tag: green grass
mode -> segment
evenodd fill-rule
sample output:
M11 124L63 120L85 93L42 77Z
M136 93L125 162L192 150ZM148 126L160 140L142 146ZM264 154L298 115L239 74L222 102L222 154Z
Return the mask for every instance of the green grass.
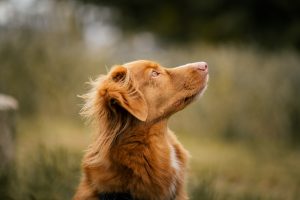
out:
M228 142L223 140L188 134L178 134L179 138L192 155L189 169L188 188L191 199L196 200L236 200L295 200L299 198L300 184L300 151L287 149L284 145L277 144L234 142ZM80 175L80 160L84 149L89 142L90 130L83 126L77 121L73 121L62 119L51 119L46 117L23 120L20 124L17 142L17 156L16 163L7 170L0 172L0 199L47 199L58 200L71 198L78 183Z
M53 150L48 149L43 146L40 146L33 152L22 162L18 162L7 171L0 172L1 188L4 188L0 195L0 199L18 199L31 200L35 199L40 200L50 200L71 199L78 181L80 173L79 165L80 161L80 154L68 152L66 149L60 148Z
M216 139L211 139L197 140L185 137L184 145L189 148L192 155L191 164L190 180L193 188L193 194L203 190L203 186L208 186L213 193L207 193L211 196L215 197L211 199L283 199L296 199L299 197L300 181L300 172L299 170L300 164L299 160L300 152L288 149L282 145L276 144L248 144L244 142L226 142Z

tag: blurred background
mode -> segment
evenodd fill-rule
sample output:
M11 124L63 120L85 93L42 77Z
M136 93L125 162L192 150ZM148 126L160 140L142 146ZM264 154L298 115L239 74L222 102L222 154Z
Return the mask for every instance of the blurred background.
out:
M160 0L130 0L0 0L0 93L13 96L19 103L16 114L9 114L12 124L12 143L6 142L7 148L12 148L13 158L9 163L0 165L0 199L19 199L58 200L71 198L80 178L80 161L85 149L91 140L93 131L78 114L83 102L77 95L86 93L89 88L85 83L90 78L94 79L115 64L119 64L138 59L148 59L158 61L162 66L173 67L196 61L205 61L209 63L210 76L209 87L201 99L174 116L170 121L170 125L192 156L190 163L188 188L191 199L196 200L255 200L300 200L300 21L300 2L283 0L254 0L236 1L214 0L208 1L186 0ZM2 144L8 139L0 133Z

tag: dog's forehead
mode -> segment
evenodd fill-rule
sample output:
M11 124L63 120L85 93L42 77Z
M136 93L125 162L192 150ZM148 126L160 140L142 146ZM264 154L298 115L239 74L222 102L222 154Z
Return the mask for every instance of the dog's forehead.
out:
M125 67L132 70L138 70L136 71L143 70L149 68L156 68L160 66L158 63L152 61L146 60L139 60L131 62L130 62L123 65Z

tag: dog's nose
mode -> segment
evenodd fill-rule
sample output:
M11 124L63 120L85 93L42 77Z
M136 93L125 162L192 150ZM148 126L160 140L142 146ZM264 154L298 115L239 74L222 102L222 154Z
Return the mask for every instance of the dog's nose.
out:
M193 63L189 63L182 66L179 66L179 68L183 68L181 67L185 68L186 67L191 68L194 70L192 71L196 71L201 72L202 75L202 72L207 73L208 73L208 64L205 62L195 62Z
M198 63L194 63L194 65L198 70L203 71L208 71L208 64L205 62L196 62Z

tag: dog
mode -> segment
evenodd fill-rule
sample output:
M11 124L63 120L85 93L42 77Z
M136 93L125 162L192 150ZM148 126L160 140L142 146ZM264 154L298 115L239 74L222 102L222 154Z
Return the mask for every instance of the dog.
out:
M196 62L173 68L166 68L155 62L144 60L140 60L114 66L107 75L101 75L97 80L92 82L92 88L90 92L83 96L85 103L81 113L92 120L97 125L96 138L88 148L82 162L82 170L83 174L73 200L119 199L146 200L184 200L188 199L185 187L186 171L189 154L179 142L174 134L168 127L168 120L170 116L186 107L205 91L209 77L208 72L208 65L204 62Z

